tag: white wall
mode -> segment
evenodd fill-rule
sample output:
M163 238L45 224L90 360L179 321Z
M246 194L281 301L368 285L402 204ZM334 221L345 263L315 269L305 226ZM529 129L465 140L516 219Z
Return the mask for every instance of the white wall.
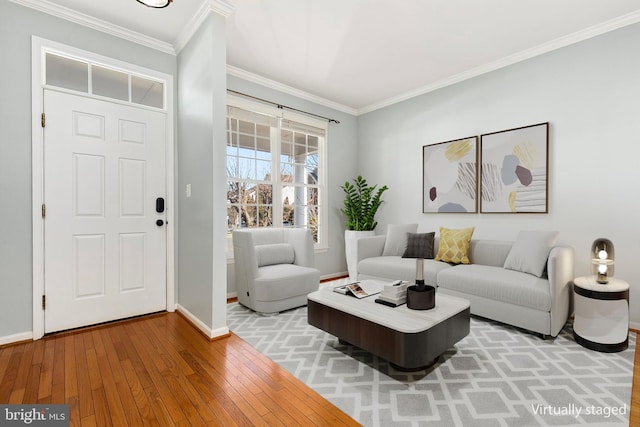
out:
M359 117L358 170L368 179L391 187L385 195L386 204L381 208L378 233L384 233L388 223L419 222L421 231L437 231L439 227L476 227L474 237L512 240L521 229L546 229L560 231L560 241L574 247L576 254L575 276L589 274L590 247L594 239L602 236L612 240L616 250L616 276L630 282L630 305L632 326L640 328L640 270L637 266L640 253L640 166L640 54L640 23L529 60ZM547 121L550 125L549 214L422 214L422 146Z
M226 260L225 256L226 216L226 148L226 74L225 19L221 16L214 14L208 17L178 56L178 121L179 131L178 154L178 258L178 277L177 292L179 309L201 325L205 333L214 336L226 334ZM191 197L186 197L186 184L191 185Z

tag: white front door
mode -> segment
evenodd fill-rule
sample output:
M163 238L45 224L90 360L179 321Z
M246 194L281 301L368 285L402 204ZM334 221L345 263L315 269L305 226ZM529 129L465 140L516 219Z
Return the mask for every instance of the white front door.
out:
M157 311L166 310L166 216L157 200L166 198L165 142L166 116L161 112L48 90L44 90L44 109L46 120L44 131L44 202L46 209L44 228L45 333L68 329Z

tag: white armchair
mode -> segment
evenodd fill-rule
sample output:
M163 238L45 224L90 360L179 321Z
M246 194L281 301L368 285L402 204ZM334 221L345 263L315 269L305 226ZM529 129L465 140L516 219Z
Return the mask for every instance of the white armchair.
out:
M257 312L264 313L275 313L302 306L307 305L307 295L319 288L320 272L315 268L313 243L310 231L305 229L275 228L233 230L233 239L237 291L239 303Z

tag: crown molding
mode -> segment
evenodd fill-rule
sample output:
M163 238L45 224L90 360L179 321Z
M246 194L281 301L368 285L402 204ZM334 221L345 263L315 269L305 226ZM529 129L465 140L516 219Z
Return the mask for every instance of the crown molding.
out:
M517 63L600 35L630 25L640 22L640 10L630 13L573 33L534 47L503 58L499 60L474 68L441 80L434 83L356 110L358 115L362 115L400 102L473 78Z
M228 19L235 10L234 6L222 0L211 0L210 5L211 11L220 15Z
M145 35L90 16L53 3L47 0L8 0L14 3L72 22L99 31L133 42L145 46L170 54L175 55L174 47L170 44Z
M232 14L235 9L233 6L221 0L206 0L208 1L203 1L199 9L181 31L174 44L174 50L177 55L182 50L197 31L205 20L212 12L222 16L226 19Z
M292 87L247 71L231 65L227 65L227 74L279 91L329 108L349 114L354 116L358 116L358 111L354 108L344 105Z

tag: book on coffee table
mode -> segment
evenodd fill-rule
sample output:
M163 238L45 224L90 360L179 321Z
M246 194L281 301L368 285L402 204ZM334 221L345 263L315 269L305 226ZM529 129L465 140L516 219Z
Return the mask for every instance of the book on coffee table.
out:
M397 281L390 284L385 285L381 293L375 301L375 302L392 307L396 307L406 303L406 298L407 288L409 284L407 281Z
M333 288L333 291L339 293L353 296L359 298L363 298L381 293L386 285L391 284L388 282L368 279L350 283Z

